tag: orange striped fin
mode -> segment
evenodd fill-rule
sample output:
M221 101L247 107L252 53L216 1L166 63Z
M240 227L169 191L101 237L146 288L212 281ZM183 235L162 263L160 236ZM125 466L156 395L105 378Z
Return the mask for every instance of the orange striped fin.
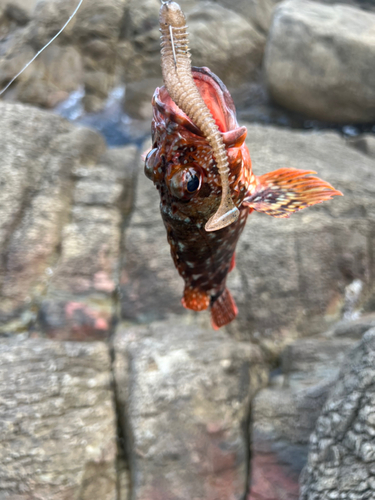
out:
M258 177L258 184L255 192L245 198L243 203L251 209L279 218L288 218L291 213L330 199L334 196L342 196L341 192L335 189L328 183L315 176L316 172L289 168L282 168Z

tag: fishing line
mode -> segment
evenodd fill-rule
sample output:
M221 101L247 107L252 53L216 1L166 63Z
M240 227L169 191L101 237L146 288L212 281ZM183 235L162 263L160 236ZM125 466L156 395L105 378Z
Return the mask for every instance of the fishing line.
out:
M40 50L37 53L11 80L0 92L1 96L19 76L24 72L41 53L59 36L74 17L78 11L83 1L84 0L80 0L76 8L72 14L64 25L54 37Z

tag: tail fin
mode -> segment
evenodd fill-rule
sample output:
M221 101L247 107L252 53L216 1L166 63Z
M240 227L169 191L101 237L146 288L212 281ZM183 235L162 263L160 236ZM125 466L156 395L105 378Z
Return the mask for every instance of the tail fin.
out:
M238 315L238 310L236 305L228 289L226 287L223 292L213 303L211 307L211 321L212 327L216 330L223 326L228 324Z
M317 177L313 176L316 172L289 168L282 168L258 177L259 182L256 191L249 196L245 198L244 203L254 210L279 218L288 218L292 213L302 209L330 199L334 196L342 196L341 192L333 188L329 183L324 181Z

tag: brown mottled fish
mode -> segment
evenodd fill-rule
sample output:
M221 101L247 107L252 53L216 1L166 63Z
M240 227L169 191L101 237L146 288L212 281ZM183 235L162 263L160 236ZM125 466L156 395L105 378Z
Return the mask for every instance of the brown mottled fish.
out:
M238 125L232 98L223 83L207 68L193 68L192 75L201 96L214 118L226 149L229 165L229 186L232 199L240 214L236 221L217 231L207 231L204 226L220 205L222 192L220 176L212 149L203 133L175 103L164 86L156 90L152 100L154 115L152 125L152 150L146 155L145 172L159 190L161 201L160 207L175 266L186 283L182 303L186 308L199 311L211 308L212 325L216 329L231 322L237 314L237 307L226 285L227 275L235 266L235 248L248 216L253 210L281 218L289 217L292 213L342 194L328 183L314 176L315 172L288 168L284 168L259 176L253 175L249 151L245 144L247 129Z
M154 116L152 126L153 149L146 156L145 173L153 181L160 193L161 201L161 212L175 265L186 284L182 301L186 308L201 311L211 307L212 326L217 329L235 319L237 308L229 291L226 287L226 277L235 265L234 253L238 239L245 225L249 213L254 210L276 217L289 217L290 213L342 194L325 182L314 176L315 172L284 168L258 177L253 174L248 150L244 142L247 134L246 128L238 126L233 102L224 84L206 68L191 68L185 16L177 3L170 0L162 1L159 18L160 23L162 68L165 87L156 90L153 99Z

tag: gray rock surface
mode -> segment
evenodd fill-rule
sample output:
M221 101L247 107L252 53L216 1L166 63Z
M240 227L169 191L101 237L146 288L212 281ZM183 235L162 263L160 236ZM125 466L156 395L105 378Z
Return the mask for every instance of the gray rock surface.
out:
M227 9L216 3L206 1L208 2L200 2L197 7L189 12L188 17L190 43L193 65L198 66L207 66L222 79L229 88L234 88L245 82L255 79L255 74L261 63L265 44L265 40L245 18L233 10Z
M83 85L85 92L83 103L86 111L98 111L103 108L110 89L124 81L128 83L147 78L161 78L160 55L160 38L158 18L160 5L159 0L95 0L83 4L76 16L62 34L8 90L4 97L49 108L66 98L69 92ZM265 35L258 32L252 24L251 13L245 18L238 9L226 8L216 2L181 1L182 8L187 12L194 65L208 65L231 85L239 85L254 77L260 66L265 44ZM58 30L73 11L77 3L73 0L59 0L52 2L37 1L35 8L25 11L22 6L17 8L10 17L24 16L24 22L15 21L9 17L7 8L0 9L0 34L4 34L4 40L0 48L0 86L4 86Z
M75 181L72 191L72 203L69 221L62 227L59 253L56 264L51 267L47 292L41 304L39 316L41 326L49 337L64 339L101 339L106 337L111 330L113 319L116 315L116 291L119 280L122 244L122 228L132 208L133 193L139 152L134 146L107 150L97 159L95 164L87 164L77 167L72 173Z
M299 476L307 462L309 439L315 428L319 416L330 392L337 382L339 372L348 352L374 323L374 315L366 315L355 321L346 321L339 324L323 335L298 340L286 347L281 357L281 368L271 373L270 386L260 391L254 399L252 407L251 426L252 459L251 463L250 492L249 500L281 500L286 499L291 500L299 498Z
M237 268L230 274L229 284L240 311L237 319L229 328L233 334L243 337L254 335L269 351L271 356L277 355L282 348L284 339L292 337L294 328L306 333L324 331L329 324L340 318L346 301L347 287L355 280L360 280L363 286L353 310L359 308L374 295L374 262L371 256L374 238L375 210L374 200L375 164L373 160L350 147L336 133L306 133L249 125L247 142L253 162L254 173L259 174L286 166L317 171L320 176L344 192L344 196L294 215L288 220L275 219L257 214L251 214L237 249ZM126 258L123 266L121 287L122 293L121 303L123 318L140 321L162 318L172 313L184 314L185 310L180 304L183 283L172 263L164 229L158 210L159 196L152 183L141 174L137 189L135 210L126 234L125 250ZM208 323L208 313L198 313Z
M354 340L358 340L362 338L363 334L371 328L375 328L375 316L374 312L369 314L366 314L355 320L349 322L347 321L342 321L337 324L329 333L329 335L334 337L341 338L351 338Z
M252 425L251 432L252 454L250 488L251 494L249 500L262 499L285 498L289 500L298 499L299 491L298 481L299 475L307 460L309 438L313 430L329 391L337 377L340 365L347 350L355 342L350 339L335 339L314 338L299 340L287 347L282 356L282 372L271 377L271 386L263 390L255 397L252 410Z
M24 340L0 340L0 422L1 433L0 454L0 498L6 500L62 500L76 498L82 500L117 500L116 469L116 423L111 386L110 359L108 349L103 343L64 343L42 340Z
M197 2L189 1L180 1L182 8L187 16L187 23L189 27L189 36L193 66L207 66L221 78L225 80L227 85L238 85L254 77L255 71L259 68L265 44L265 37L254 28L250 20L241 15L232 5L227 8L215 2ZM135 81L147 78L161 77L160 58L160 36L158 18L160 4L159 0L130 0L126 7L123 34L123 40L119 45L119 52L126 68L125 79L129 81Z
M267 44L264 63L269 92L276 102L289 109L317 119L333 122L370 122L375 120L375 90L373 84L375 77L375 68L372 62L375 56L375 14L344 5L323 5L316 2L295 0L290 0L279 4L276 8Z
M76 337L76 329L80 330L82 337L104 337L109 331L114 307L113 296L118 278L122 234L121 228L132 205L136 148L130 147L107 151L103 138L97 133L88 129L75 127L57 116L26 106L0 103L0 149L2 153L0 160L0 329L2 333L24 331L32 327L39 318L43 333L64 338Z
M38 0L0 0L0 16L4 15L11 18L14 22L21 19L28 19L36 4ZM12 13L16 18L12 17Z
M365 134L355 138L354 138L347 142L349 143L349 144L370 157L375 159L375 136L371 134Z
M247 21L251 23L259 33L265 37L267 37L270 26L272 21L273 11L275 7L281 0L264 0L260 1L256 0L238 0L234 3L230 0L218 0L218 3L229 9L232 9L244 17Z
M311 437L308 462L301 479L301 500L324 500L334 498L339 498L344 500L371 499L375 497L374 467L375 453L375 425L374 414L375 400L374 387L375 375L374 371L375 361L375 329L373 328L366 333L361 341L352 349L345 359L339 379L332 391L317 422L315 431Z
M102 108L110 90L118 80L119 70L116 45L119 40L125 0L95 0L83 3L76 16L60 36L11 87L5 94L6 98L50 108L67 97L68 93L82 85L85 89L84 105L87 111L96 111ZM51 39L68 19L78 4L76 0L60 0L52 2L39 1L28 15L30 20L22 27L16 26L4 9L1 20L6 37L0 51L0 86L4 86L34 55L45 44Z
M200 329L195 323L174 320L143 326L119 326L114 339L116 391L121 424L127 439L132 489L132 500L156 499L165 500L245 498L248 472L248 445L247 422L251 400L257 390L267 382L267 373L258 347L245 343L239 343L221 333Z

